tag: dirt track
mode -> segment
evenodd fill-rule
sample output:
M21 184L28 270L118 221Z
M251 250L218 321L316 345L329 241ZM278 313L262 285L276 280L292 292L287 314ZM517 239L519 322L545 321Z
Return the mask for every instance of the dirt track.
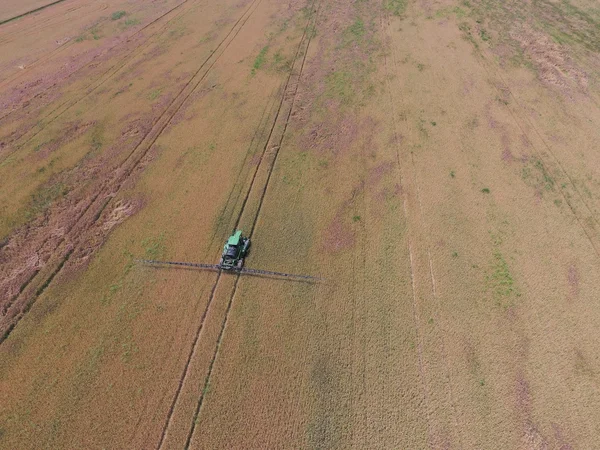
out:
M599 124L597 11L586 4L453 2L232 0L217 3L205 0L94 3L67 0L0 26L0 334L0 447L232 448L347 447L368 448L592 448L600 435L597 357L600 240ZM242 228L253 240L248 267L322 276L326 283L305 283L178 269L136 267L134 257L213 263L232 228ZM16 6L5 14L22 14Z

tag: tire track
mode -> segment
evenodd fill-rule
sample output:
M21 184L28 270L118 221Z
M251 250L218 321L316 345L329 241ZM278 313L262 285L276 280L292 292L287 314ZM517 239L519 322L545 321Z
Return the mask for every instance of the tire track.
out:
M4 88L13 81L22 77L30 72L32 68L36 67L40 64L51 59L59 53L70 47L74 43L74 38L67 38L67 40L49 52L47 52L27 65L24 69L17 72L7 78L0 81L0 89ZM19 39L27 37L34 31L36 32L32 34L38 34L47 28L56 27L70 22L70 18L56 23L51 23L46 26L41 26L37 29L26 28L26 29L9 34L10 38L0 39L0 45L6 45ZM85 28L84 32L102 23L106 22L109 18L101 18L90 26ZM105 10L108 6L105 4L97 8L87 11L86 14L91 14L95 12ZM58 14L45 21L49 21L57 17L64 17L64 14ZM83 8L83 6L66 11L69 13L77 10Z
M91 9L89 8L95 4L86 4L81 1L81 5L73 7L64 11L54 13L56 14L39 16L39 21L37 18L32 18L33 23L27 24L15 24L15 26L24 26L16 31L2 30L0 31L6 31L4 38L0 38L0 44L5 44L13 42L19 39L39 35L39 33L49 28L57 28L62 25L69 23L71 19L65 15L84 8L88 8L87 14L107 9L107 4L101 4Z
M142 41L128 53L121 58L120 61L114 64L97 77L95 81L85 86L78 89L75 95L84 94L78 97L68 99L54 108L41 118L37 118L37 122L41 122L37 130L28 136L26 132L11 142L13 143L24 138L25 141L15 146L12 152L6 154L3 159L7 159L10 155L15 153L32 141L36 137L65 113L90 96L124 68L127 64L131 62L130 58L143 51L150 45L154 39L164 33L169 24L180 17L185 11L180 11L177 15L166 22L158 31ZM76 71L77 72L92 65L95 61L93 60ZM106 54L119 45L119 43L106 51ZM32 98L40 96L48 89L37 95ZM132 38L129 38L126 43L130 42ZM9 112L21 111L19 109ZM185 0L182 4L187 2L190 0Z
M428 385L427 378L426 356L424 354L424 334L420 326L419 297L417 283L417 275L419 271L424 272L417 265L415 252L412 247L422 239L427 258L420 257L427 260L427 277L421 273L420 277L429 278L431 284L432 310L435 323L442 323L441 316L439 312L440 303L437 291L429 242L426 232L419 236L420 232L411 231L410 218L407 194L403 192L403 207L408 227L408 244L411 274L413 321L415 325L417 340L417 349L421 387L424 401L430 445L434 446L439 445L440 434L441 428L433 425L435 421L431 404L431 389ZM417 221L416 230L424 229L423 208L414 155L410 154L410 166L412 170L412 180L408 180L402 174L402 164L400 155L397 113L390 83L390 78L386 75L386 85L389 95L391 111L399 181L401 186L412 185L417 202L417 217L413 216L413 220ZM443 361L444 383L447 389L448 401L452 411L451 418L459 448L463 448L461 431L450 369L444 336L444 330L440 330L439 342L441 357ZM381 25L384 33L391 46L393 41L390 31L391 27L390 16L381 16ZM394 73L400 72L393 48L390 56ZM384 55L384 62L386 73L389 71L388 58Z
M49 4L45 5L42 6L29 11L18 15L11 18L0 21L0 26L13 21L17 20L21 18L32 14L38 12L55 5L63 2L66 0L57 0Z
M190 364L196 352L200 335L204 327L206 317L214 299L215 293L219 283L222 272L219 271L211 289L208 301L200 318L199 325L195 333L189 353L173 399L170 406L165 423L162 430L158 445L158 449L162 447L165 438L182 389L188 374ZM268 122L262 124L268 105L264 109L261 119L252 139L255 140L259 135L259 131L267 126ZM251 186L247 191L242 204L242 212L250 192ZM221 215L223 215L231 198L232 194L235 189L235 184L229 196L225 207ZM216 230L212 236L209 248L212 248L217 234ZM241 216L241 212L236 219L233 228L237 228ZM246 161L252 147L252 141L251 143L243 161ZM260 166L260 162L256 167L252 179L253 181ZM238 182L241 178L244 163L238 174ZM261 136L264 131L260 131Z
M15 147L12 152L5 154L1 161L13 154L29 142L64 113L77 104L86 98L108 81L125 66L129 63L132 57L140 52L145 50L152 42L154 38L161 35L169 25L169 24L183 15L185 10L178 12L176 16L170 19L155 32L150 34L136 46L123 56L116 62L98 76L90 83L83 87L77 90L76 94L81 94L83 91L83 96L76 99L69 99L65 101L52 110L43 117L36 120L43 121L43 125L25 140L26 141ZM144 31L171 13L190 1L191 0L185 0L157 17L127 38L123 45L128 44ZM23 111L33 99L38 98L57 85L56 83L49 86L27 99L22 101L16 108L10 111L0 118L0 122L9 117L12 113ZM64 80L68 80L82 70L91 66L100 55L96 55L92 60L78 68L67 76ZM108 55L114 49L123 43L119 42L105 50L104 55ZM46 119L69 102L71 103L46 123ZM12 140L13 143L23 138L27 132Z
M0 343L4 341L14 327L50 283L48 273L54 273L64 256L76 248L84 233L95 225L102 213L119 191L122 186L185 102L208 74L223 53L235 38L254 11L261 0L254 0L245 10L226 35L205 60L167 107L160 117L132 151L126 157L123 163L114 171L115 175L112 179L104 180L98 188L97 192L78 218L63 236L53 251L52 264L48 263L27 283L21 289L15 298L8 302L6 316L9 311L15 314L7 322L0 324ZM18 314L14 310L14 306L25 305Z
M543 151L539 150L521 123L525 122L528 126L529 125L548 152L559 171L569 182L576 194L575 198L571 197L564 187L562 187L562 183L556 182L557 189L589 241L596 255L600 258L600 238L599 233L596 227L600 222L594 211L590 207L577 187L573 179L561 163L555 153L534 125L526 115L519 113L516 107L514 111L508 104L506 107L516 125L534 150L544 172L550 174L552 173L549 169L550 164ZM519 109L524 109L498 70L491 69L487 67L488 62L477 60L491 79L496 76L506 88L510 95L514 100ZM587 219L591 219L593 223L590 225L588 220L580 215L577 208L574 204L574 200L582 203L584 208L588 211ZM494 86L500 96L501 94L500 90L495 83ZM557 177L553 175L553 180Z
M312 31L318 19L320 4L318 10L314 9L316 0L311 3L312 14L307 23L293 61L291 70L287 80L279 107L264 148L259 169L268 148L276 149L271 160L268 164L266 180L262 188L259 202L252 223L251 230L248 236L252 240L271 178L288 125L295 101L300 81L306 61L309 47L314 34ZM222 341L238 286L240 274L237 274L229 299L215 347L202 390L192 420L185 447L189 448L198 420L212 373ZM236 222L236 226L241 220L244 210L253 188L256 177L257 170L251 184ZM295 74L295 67L299 60L301 65ZM281 121L283 122L281 126L277 127ZM278 130L277 134L273 133Z

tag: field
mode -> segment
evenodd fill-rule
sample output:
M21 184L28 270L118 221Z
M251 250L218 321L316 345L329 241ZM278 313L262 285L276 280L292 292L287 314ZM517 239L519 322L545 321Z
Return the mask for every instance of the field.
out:
M9 1L0 17L0 448L372 448L557 449L596 448L600 435L600 232L600 5L590 0L491 1L487 0L117 0ZM224 241L235 227L253 239L246 267L321 277L318 282L138 264L137 258L217 263Z

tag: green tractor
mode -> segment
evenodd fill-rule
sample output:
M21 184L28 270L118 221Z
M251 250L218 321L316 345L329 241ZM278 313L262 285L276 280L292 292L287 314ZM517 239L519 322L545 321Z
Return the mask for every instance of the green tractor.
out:
M220 271L223 270L231 273L261 276L286 278L293 280L305 280L309 282L321 281L321 278L308 275L301 275L257 269L243 267L245 257L247 256L250 245L250 238L243 236L241 230L236 230L228 239L223 249L222 255L218 264L172 261L146 260L135 260L144 264L159 266L176 266L191 267L200 269Z
M250 245L250 239L246 237L242 236L242 230L236 230L229 238L224 246L221 258L219 263L219 267L224 270L241 270L243 266L245 256L247 255Z

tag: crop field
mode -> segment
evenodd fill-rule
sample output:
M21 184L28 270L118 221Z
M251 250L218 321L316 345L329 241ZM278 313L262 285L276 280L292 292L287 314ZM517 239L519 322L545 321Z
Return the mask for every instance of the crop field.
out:
M0 10L0 448L197 448L592 449L600 442L600 3L589 0L152 0L6 0ZM318 277L314 280L140 264L139 259L217 263L232 229L241 229L253 242L244 267Z

